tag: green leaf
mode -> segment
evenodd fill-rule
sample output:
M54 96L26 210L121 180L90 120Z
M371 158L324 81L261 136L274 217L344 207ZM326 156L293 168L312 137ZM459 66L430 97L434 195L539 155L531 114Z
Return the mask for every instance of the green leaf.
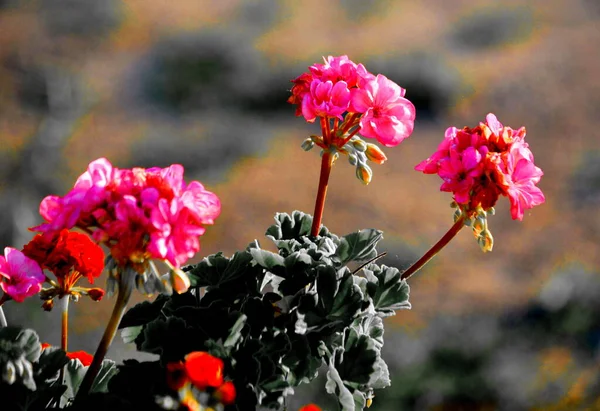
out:
M381 231L373 229L364 229L357 232L349 234L340 238L340 242L335 255L336 261L343 265L351 261L365 261L374 258L377 254L375 247L379 241L384 237Z
M118 373L118 369L115 362L109 359L104 359L101 365L101 367L98 373L90 390L91 393L100 392L108 392L108 385L112 377Z
M187 272L193 287L217 286L234 281L246 273L252 260L252 255L247 251L238 251L230 258L225 257L221 252L206 257L200 262L194 266L190 267Z
M334 358L344 350L340 348L334 352L329 365L327 375L326 390L329 394L333 394L337 396L338 401L341 411L353 411L357 409L364 409L365 401L361 404L360 401L354 401L360 399L355 397L348 387L346 387L338 371L333 364Z
M341 409L361 409L365 407L367 398L372 398L372 390L384 388L390 385L389 372L388 367L381 357L380 343L368 335L358 332L355 326L347 328L344 334L344 346L336 348L330 353L324 350L329 360L329 370L327 376L327 392L337 395ZM368 331L373 328L378 328L379 319L371 326L365 327L366 324L361 324L360 330Z
M325 266L319 266L316 281L316 288L300 298L297 310L297 320L295 325L296 333L301 334L313 332L319 332L326 329L342 329L351 323L362 305L363 297L359 287L354 284L353 276L347 268L336 271L333 267Z
M65 352L57 347L49 347L43 350L38 361L39 364L38 379L48 380L56 377L62 367L69 363L69 358L67 357Z
M242 337L242 330L246 323L247 317L246 315L242 314L233 325L230 330L229 335L223 344L224 348L234 348L240 341Z
M409 295L410 289L406 280L402 280L400 271L393 267L388 267L383 265L370 264L362 269L368 282L366 285L367 292L372 301L376 311L383 317L394 315L396 310L403 309L410 309Z
M17 327L5 327L0 329L0 383L4 381L11 385L17 380L31 390L36 390L36 384L33 373L33 364L39 359L41 351L41 347L38 335L34 330Z
M138 326L129 327L122 329L121 334L121 335L123 342L127 344L135 342L135 341L138 336L143 330L143 325Z
M160 293L153 302L145 301L137 304L128 310L124 315L119 325L119 329L130 327L145 325L163 314L160 314L166 302L169 301L169 297Z
M266 269L271 271L275 270L279 272L283 272L284 262L284 257L269 251L261 249L251 249L250 252L255 262L260 266ZM282 268L278 270L277 268Z
M65 377L65 381L67 388L63 396L63 397L68 404L75 396L82 382L89 367L85 366L78 359L74 359L69 361L66 367ZM113 376L117 374L118 370L114 361L105 358L102 363L99 371L90 390L90 393L104 392L108 392L108 383Z
M303 236L309 236L311 231L313 217L312 216L296 210L290 215L286 213L276 213L275 218L276 224L268 228L266 232L267 236L275 240L279 240L298 239Z

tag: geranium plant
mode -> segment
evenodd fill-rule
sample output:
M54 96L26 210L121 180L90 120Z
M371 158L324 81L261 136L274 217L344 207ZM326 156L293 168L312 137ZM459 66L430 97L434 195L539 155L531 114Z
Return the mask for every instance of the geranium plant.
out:
M437 174L444 180L440 190L453 193L454 225L421 259L404 271L376 263L381 256L376 249L383 232L368 227L339 237L322 225L329 177L334 164L345 156L361 182L367 184L374 178L370 163L383 164L387 158L379 146L394 147L412 134L416 112L402 88L381 74L375 75L345 56L329 57L294 80L289 102L296 105L296 114L320 125L320 134L311 136L300 145L307 151L317 145L321 153L321 169L313 216L300 211L278 213L265 234L278 251L264 250L256 239L230 257L217 252L196 264L186 263L200 251L199 238L220 214L220 199L197 181L185 183L183 167L119 169L103 158L93 161L66 195L45 197L39 206L43 222L31 230L38 233L21 251L7 246L0 262L0 308L39 295L46 311L60 305L62 337L57 347L41 341L34 330L7 325L2 313L0 333L0 392L6 409L209 410L226 409L253 410L260 406L282 408L296 386L314 380L321 366L327 367L327 392L337 397L341 410L361 409L371 405L376 391L391 385L387 366L382 356L384 318L410 306L408 279L446 245L464 225L471 226L481 249L490 252L493 243L487 220L500 196L509 197L513 219L522 219L524 211L545 201L537 185L542 175L525 140L525 128L514 130L501 124L492 113L475 128L449 128L437 151L415 168L427 174ZM68 351L68 305L83 296L115 306L95 354ZM104 356L119 330L122 338L140 351L157 355L154 361L127 360L118 365ZM104 289L80 285L84 278L92 284L104 269L108 272L107 294L114 299L104 298ZM155 298L127 308L132 293L136 290ZM302 410L319 410L312 403Z

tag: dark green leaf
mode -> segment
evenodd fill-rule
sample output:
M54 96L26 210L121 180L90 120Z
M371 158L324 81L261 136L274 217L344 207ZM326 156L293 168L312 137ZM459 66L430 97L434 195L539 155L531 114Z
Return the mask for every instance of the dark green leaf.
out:
M396 310L403 309L410 309L411 305L409 301L409 286L406 280L402 280L400 271L394 267L380 266L374 264L370 264L362 269L368 282L366 285L367 291L372 301L376 311L382 316L387 316L394 315Z
M188 273L192 286L198 287L215 286L231 282L245 274L250 267L250 263L252 259L252 255L247 251L238 251L230 258L225 257L221 252L204 258L201 262L189 269Z
M375 257L377 253L375 248L377 244L383 237L382 232L374 229L364 229L357 232L346 235L340 238L340 242L335 255L337 261L342 265L352 261L365 261Z
M319 266L316 281L316 289L300 298L297 311L296 332L302 334L309 332L318 332L325 329L336 329L343 328L351 323L362 305L363 296L358 286L354 284L353 276L347 268L337 271L332 267L326 266Z
M165 303L170 299L167 295L159 294L153 302L145 301L137 304L128 310L123 317L119 325L119 329L136 326L144 325L162 315L161 312Z

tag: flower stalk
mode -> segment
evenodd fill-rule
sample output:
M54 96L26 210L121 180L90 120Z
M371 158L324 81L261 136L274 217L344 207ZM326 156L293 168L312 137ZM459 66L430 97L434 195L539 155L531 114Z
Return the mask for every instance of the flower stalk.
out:
M100 369L105 356L116 334L118 327L126 309L133 290L136 274L133 270L125 269L119 274L121 275L119 285L117 296L113 310L107 326L90 365L80 386L75 398L75 404L87 396Z
M313 221L311 229L311 236L316 237L319 232L323 215L325 202L327 191L329 178L334 160L334 155L328 150L323 150L319 183L315 206Z
M63 351L67 352L68 344L68 316L69 302L70 296L66 294L61 300L62 304L61 305L61 347Z
M425 253L418 261L413 264L402 274L401 279L406 280L409 278L419 270L426 264L442 249L451 241L462 228L464 225L465 215L461 214L453 225L440 240Z

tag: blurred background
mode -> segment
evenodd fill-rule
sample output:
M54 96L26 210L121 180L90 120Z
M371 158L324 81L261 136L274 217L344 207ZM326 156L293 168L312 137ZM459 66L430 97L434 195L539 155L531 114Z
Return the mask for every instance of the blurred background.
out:
M306 153L299 148L304 138L319 131L317 126L294 116L294 107L286 103L292 80L325 55L345 54L374 73L383 73L403 87L418 109L414 134L396 148L386 150L389 161L375 168L373 182L365 188L354 176L354 169L341 160L334 169L323 224L338 235L369 227L382 229L385 237L378 251L388 251L383 263L404 269L426 251L452 225L451 195L439 192L440 178L418 174L412 168L434 151L448 126L475 126L491 111L507 126L528 128L527 140L545 174L540 184L547 203L526 213L523 223L511 221L507 200L502 200L489 223L496 242L492 253L482 254L469 230L465 230L410 282L413 308L387 320L384 356L392 374L392 387L375 394L373 410L600 410L600 133L600 2L596 0L301 0L177 0L0 0L0 245L21 247L33 237L27 228L39 224L38 204L46 194L65 194L90 161L105 156L117 167L185 165L187 180L198 179L222 198L223 213L203 238L200 257L221 250L230 255L256 238L267 245L264 233L276 212L313 211L319 168L318 151ZM111 309L111 301L72 305L70 349L94 351ZM59 314L42 312L39 301L5 305L9 323L35 327L49 343L59 344ZM324 381L299 389L290 403L291 411L310 401L334 411L336 405L324 394ZM136 353L117 339L108 357L121 360Z

